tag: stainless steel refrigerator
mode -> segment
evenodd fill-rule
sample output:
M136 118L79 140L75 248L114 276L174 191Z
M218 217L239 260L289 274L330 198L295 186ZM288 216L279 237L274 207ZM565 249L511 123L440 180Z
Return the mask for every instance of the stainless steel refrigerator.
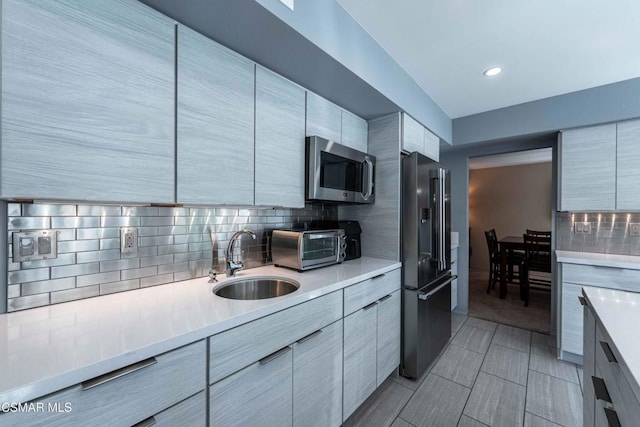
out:
M451 283L454 278L451 274L450 209L450 172L443 166L414 151L414 153L402 159L402 256L403 264L402 317L402 357L401 374L410 378L419 378L442 350L451 336Z

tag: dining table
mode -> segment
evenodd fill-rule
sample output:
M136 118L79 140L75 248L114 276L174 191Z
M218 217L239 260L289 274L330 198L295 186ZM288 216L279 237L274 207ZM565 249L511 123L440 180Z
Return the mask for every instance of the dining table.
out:
M507 236L497 242L498 243L500 254L500 280L499 299L505 299L507 294L507 260L510 254L514 251L524 251L525 249L523 235L518 236Z

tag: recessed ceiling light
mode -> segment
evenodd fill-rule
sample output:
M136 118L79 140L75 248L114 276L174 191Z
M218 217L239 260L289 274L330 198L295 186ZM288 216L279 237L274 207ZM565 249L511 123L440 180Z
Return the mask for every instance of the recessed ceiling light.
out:
M497 75L501 73L502 72L502 68L498 67L491 67L483 72L483 75L487 77L492 77Z

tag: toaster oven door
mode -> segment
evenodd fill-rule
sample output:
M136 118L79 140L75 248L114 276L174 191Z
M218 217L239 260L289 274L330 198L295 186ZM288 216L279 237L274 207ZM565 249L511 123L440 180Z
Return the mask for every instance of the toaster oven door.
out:
M335 233L306 233L302 235L302 240L300 247L300 257L302 261L302 265L303 269L325 265L334 264L339 261L339 254L341 249L339 236Z

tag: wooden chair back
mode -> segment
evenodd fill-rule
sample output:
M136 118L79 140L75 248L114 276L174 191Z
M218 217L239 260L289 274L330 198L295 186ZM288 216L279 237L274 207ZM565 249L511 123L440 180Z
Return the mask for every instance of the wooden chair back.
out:
M551 272L551 236L539 235L525 234L523 235L525 251L525 262L529 271Z

